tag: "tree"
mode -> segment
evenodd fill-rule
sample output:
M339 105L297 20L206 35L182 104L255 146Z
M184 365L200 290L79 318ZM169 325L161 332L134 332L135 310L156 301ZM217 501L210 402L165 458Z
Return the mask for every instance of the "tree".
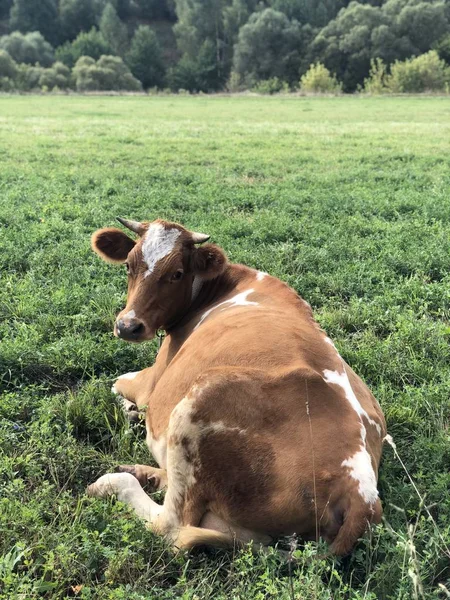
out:
M307 64L319 61L338 76L343 83L345 91L353 91L367 76L372 58L381 58L388 66L396 60L403 60L412 55L418 55L430 49L450 26L445 4L442 0L388 0L380 6L374 6L353 1L319 32L310 47L302 68L307 69Z
M54 44L58 41L59 35L59 29L57 25L58 17L57 0L14 0L10 13L10 30L18 30L22 32L38 31L50 42Z
M88 31L97 24L104 6L95 0L60 0L59 10L61 27L64 39L70 41L76 38L81 31Z
M397 35L408 37L414 49L415 53L419 54L427 52L435 41L441 38L444 34L448 32L448 22L446 18L446 8L444 2L437 2L429 3L425 2L413 3L409 2L399 13L395 21Z
M172 1L162 0L134 0L138 8L140 19L165 20L176 21L176 15Z
M214 51L218 80L217 85L222 85L227 78L231 65L231 55L232 47L225 28L225 8L231 4L233 0L175 0L178 21L174 26L178 46L181 52L191 60L196 61L201 48L205 41L211 42Z
M433 49L435 49L441 59L445 60L447 64L450 64L450 33L443 37L434 45Z
M129 51L126 56L126 61L132 73L142 84L144 88L148 88L162 85L164 74L164 66L162 60L161 51L157 37L153 30L148 26L140 25L136 31L132 39Z
M349 3L345 0L270 0L268 4L272 8L284 13L290 19L295 19L304 24L309 24L314 27L323 27L338 14L338 12Z
M0 19L4 19L8 18L13 2L13 0L0 0Z
M44 39L40 32L36 31L23 34L17 31L7 35L0 37L0 48L7 51L14 60L18 63L22 63L33 64L38 63L43 66L48 67L54 62L54 55L52 46Z
M110 2L105 7L102 14L100 22L100 31L106 41L115 54L122 56L125 54L128 43L128 37L126 25L120 20L115 9Z
M76 84L76 89L79 91L98 90L103 91L113 90L122 91L139 91L141 88L139 81L133 77L129 70L120 57L114 56L103 56L96 62L92 57L80 57L73 70L73 74Z
M208 39L202 46L197 58L194 60L185 55L180 59L177 65L170 70L168 79L170 88L174 91L178 91L182 89L192 92L209 92L217 90L218 81L217 66L214 44Z
M56 58L69 67L72 68L81 56L89 56L96 60L103 55L111 54L112 51L108 44L101 33L93 27L89 32L81 32L73 42L68 42L56 49Z
M248 87L252 87L258 80L265 80L276 77L291 84L297 81L301 55L305 37L301 27L297 21L291 21L282 13L269 8L263 11L252 14L247 24L241 28L235 48L234 61L234 70Z

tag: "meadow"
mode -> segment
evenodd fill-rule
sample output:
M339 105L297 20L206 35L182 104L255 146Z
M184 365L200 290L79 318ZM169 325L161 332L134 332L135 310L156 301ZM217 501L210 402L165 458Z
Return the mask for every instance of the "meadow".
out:
M230 97L98 97L4 96L0 98L0 596L1 600L46 598L196 600L211 598L300 600L450 598L450 238L450 100L442 97L368 98ZM372 389L383 408L398 454L385 445L379 487L386 517L358 545L352 555L343 559L323 557L324 546L291 539L291 562L271 553L202 551L175 556L123 504L86 497L85 486L119 463L149 462L142 429L129 427L109 390L116 375L151 365L157 352L157 341L135 346L112 337L112 323L126 295L126 270L103 263L90 251L90 234L101 226L114 226L116 215L138 220L170 219L207 234L228 252L230 259L267 271L291 284L312 306L319 322L335 342L341 354Z

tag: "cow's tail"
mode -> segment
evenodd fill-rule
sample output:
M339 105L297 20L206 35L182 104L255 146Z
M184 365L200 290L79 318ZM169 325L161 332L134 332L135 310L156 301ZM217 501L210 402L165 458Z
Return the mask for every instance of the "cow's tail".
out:
M346 555L351 551L359 538L363 535L367 528L369 523L380 523L382 514L382 507L379 497L373 505L366 503L358 494L352 498L349 506L344 515L344 521L331 545L331 551L337 555Z

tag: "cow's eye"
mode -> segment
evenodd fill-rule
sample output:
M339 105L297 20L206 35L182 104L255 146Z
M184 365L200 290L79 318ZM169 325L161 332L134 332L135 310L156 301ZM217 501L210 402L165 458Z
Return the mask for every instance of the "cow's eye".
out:
M176 281L181 280L184 274L183 270L179 269L171 276L171 280L174 281Z
M128 262L125 263L125 264L127 272L128 273L130 273L130 266Z

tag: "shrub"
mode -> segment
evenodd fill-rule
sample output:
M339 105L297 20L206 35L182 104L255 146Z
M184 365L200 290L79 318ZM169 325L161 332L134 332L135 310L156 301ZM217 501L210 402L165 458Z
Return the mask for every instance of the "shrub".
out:
M364 92L375 95L384 93L384 92L388 91L386 86L387 70L386 66L381 58L371 59L371 65L368 78L364 79Z
M340 93L342 90L342 84L338 82L335 76L331 74L329 70L322 63L318 63L314 64L311 64L309 70L301 77L300 84L300 89L305 92L332 93Z
M4 77L0 75L0 91L5 92L15 91L15 84L13 80L12 79L8 77Z
M81 32L73 42L68 42L57 48L55 53L56 59L68 66L70 68L72 68L81 56L87 56L97 60L104 55L110 55L112 51L109 45L103 36L94 26L89 32Z
M61 62L56 62L52 67L43 71L39 79L39 86L50 90L57 88L62 90L67 89L70 85L71 73L69 68Z
M17 73L17 65L8 52L4 50L0 50L0 77L14 79Z
M448 87L450 83L450 67L447 66L444 60L440 59L438 53L433 50L420 56L405 60L404 62L396 61L391 67L391 73L387 79L387 86L390 91L396 93L415 93L427 91L445 91Z
M10 34L0 37L0 49L6 50L17 63L22 63L33 64L38 63L46 67L50 66L54 61L54 53L52 47L38 31L23 34L17 31Z
M38 65L34 65L20 64L18 66L18 70L15 82L17 90L25 92L35 90L39 88L39 84L40 78L43 73L46 69Z
M290 90L288 83L283 81L276 77L274 77L269 79L260 81L253 87L253 91L262 94L273 94L281 92L284 93L288 93Z
M239 92L245 90L245 87L242 81L242 79L240 75L235 71L231 71L230 76L226 85L226 87L227 91L232 92Z
M102 91L114 90L121 91L138 91L142 89L139 81L133 77L129 70L120 57L103 55L97 62L92 58L85 56L80 58L77 62L73 70L76 88L79 91L97 90Z

